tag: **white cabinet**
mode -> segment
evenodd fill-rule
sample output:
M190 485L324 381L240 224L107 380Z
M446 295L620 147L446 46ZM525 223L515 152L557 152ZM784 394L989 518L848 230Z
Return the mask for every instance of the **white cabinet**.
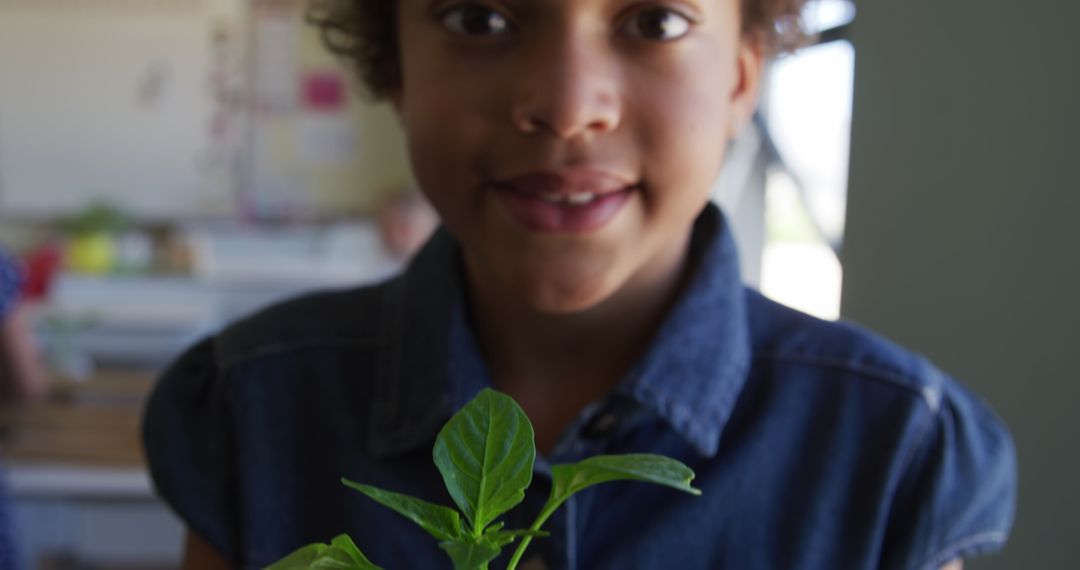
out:
M66 566L112 568L166 569L179 567L185 527L176 516L152 494L149 481L141 469L100 469L79 467L15 465L8 466L9 491L12 504L12 521L21 569L34 570L45 560L54 560L54 566Z

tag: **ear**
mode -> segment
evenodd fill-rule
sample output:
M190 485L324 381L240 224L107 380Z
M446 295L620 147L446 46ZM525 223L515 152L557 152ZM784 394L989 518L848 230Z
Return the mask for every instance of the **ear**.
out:
M736 66L737 82L731 94L730 103L731 115L727 134L729 139L734 139L751 118L757 105L763 72L764 58L764 49L761 40L754 34L745 34L740 42L736 57Z

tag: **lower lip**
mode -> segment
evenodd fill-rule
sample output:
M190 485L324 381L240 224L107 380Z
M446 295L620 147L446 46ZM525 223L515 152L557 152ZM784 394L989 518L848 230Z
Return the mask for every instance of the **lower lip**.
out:
M602 227L614 218L628 200L634 188L630 187L621 191L609 193L595 198L591 202L579 205L563 203L555 204L531 195L504 188L497 188L496 192L513 218L530 230L545 233L560 233L579 234L591 232Z

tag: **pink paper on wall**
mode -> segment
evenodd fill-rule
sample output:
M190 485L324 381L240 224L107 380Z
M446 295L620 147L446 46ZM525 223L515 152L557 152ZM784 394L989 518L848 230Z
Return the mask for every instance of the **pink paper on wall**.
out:
M302 99L305 110L312 112L327 113L336 113L344 110L346 101L346 86L344 77L339 72L331 71L309 71L304 74L302 80Z

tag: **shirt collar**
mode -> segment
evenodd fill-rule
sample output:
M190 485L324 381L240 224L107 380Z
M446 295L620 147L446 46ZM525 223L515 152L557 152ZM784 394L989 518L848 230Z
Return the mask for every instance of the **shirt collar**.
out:
M717 451L721 434L745 381L751 358L750 341L736 246L725 219L718 207L711 203L696 220L691 241L692 274L682 295L662 324L645 355L616 390L663 418L703 456L713 456Z
M751 357L737 250L723 215L715 205L710 204L696 220L691 241L692 274L682 295L664 321L646 354L614 391L662 418L703 456L715 455L721 434L744 382ZM388 285L383 317L384 351L380 361L369 443L373 454L399 453L431 441L448 417L491 382L468 324L459 251L454 239L440 228L411 263L405 273Z
M448 339L462 299L458 246L444 229L440 227L412 260L404 273L384 285L380 305L380 351L375 372L373 401L371 402L369 432L369 452L376 456L398 454L430 442L445 421L459 406L453 407L447 364L453 351Z

